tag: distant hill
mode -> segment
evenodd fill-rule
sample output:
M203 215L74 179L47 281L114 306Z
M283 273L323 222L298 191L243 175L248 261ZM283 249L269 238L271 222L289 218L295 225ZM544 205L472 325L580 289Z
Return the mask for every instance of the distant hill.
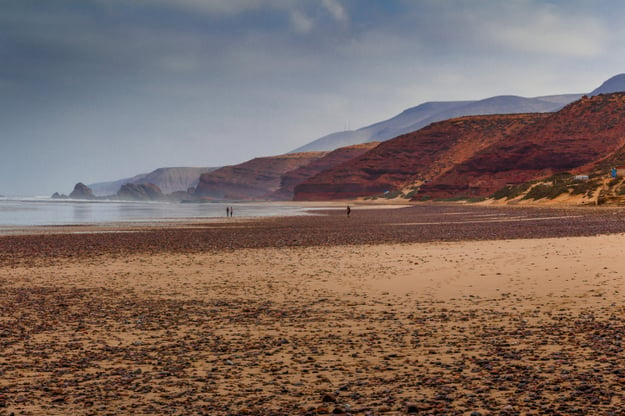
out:
M291 152L314 151L330 151L342 147L369 142L378 141L383 141L395 137L405 131L411 129L414 124L431 117L438 113L447 111L470 102L471 101L455 101L451 102L428 102L406 110L400 114L390 119L367 126L357 130L348 130L329 134L299 148Z
M132 177L109 182L102 182L88 185L96 196L104 196L113 195L117 193L123 185L130 184L136 185L147 184L153 184L159 187L164 194L167 194L179 191L187 191L187 189L197 186L201 174L213 171L218 168L204 167L206 168L190 167L167 167L157 169L149 173L141 174Z
M418 130L434 122L467 115L509 114L538 112L540 113L557 111L567 104L580 98L583 94L565 94L530 98L514 96L499 96L473 101L428 102L406 110L394 117L357 130L351 130L333 133L318 139L294 150L293 152L333 150L340 147L356 144L375 141L383 142L403 134Z
M625 74L619 74L614 76L602 83L602 85L597 88L590 93L591 96L608 93L619 92L625 92Z

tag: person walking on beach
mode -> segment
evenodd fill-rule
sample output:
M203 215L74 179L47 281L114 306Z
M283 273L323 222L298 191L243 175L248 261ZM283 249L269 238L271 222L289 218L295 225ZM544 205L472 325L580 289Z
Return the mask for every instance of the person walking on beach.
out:
M231 205L230 210L230 217L234 216L233 215L233 208Z
M346 213L347 211L347 217L350 217L351 211L351 209L349 205L347 207Z
M230 215L230 207L226 207L226 216L229 217Z

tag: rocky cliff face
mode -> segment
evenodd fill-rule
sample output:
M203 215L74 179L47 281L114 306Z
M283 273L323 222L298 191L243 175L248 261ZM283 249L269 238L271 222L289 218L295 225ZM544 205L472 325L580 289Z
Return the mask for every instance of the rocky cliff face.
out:
M320 158L287 173L282 176L280 187L272 196L272 198L283 200L291 200L294 195L294 188L308 179L322 172L335 167L351 160L363 154L377 146L378 142L367 143L340 148L333 151Z
M135 201L152 201L165 200L166 198L159 187L153 184L141 184L137 185L133 184L126 184L121 186L116 195L116 199Z
M270 199L281 186L282 176L288 172L310 163L324 156L328 152L304 152L271 157L264 157L256 158L238 165L224 167L209 173L202 174L195 192L196 197L232 200L247 200Z
M137 185L150 183L159 187L163 193L168 194L181 191L187 191L188 188L197 186L201 174L215 170L217 168L203 167L167 167L158 169L146 174L140 174L130 178L119 179L115 181L98 183L89 185L93 192L97 196L107 196L116 194L121 186L129 183Z
M369 196L433 180L472 156L477 152L497 142L507 135L520 130L526 126L548 116L543 114L518 114L516 115L501 115L464 117L432 124L425 128L382 143L364 154L335 168L324 171L295 187L295 200L312 200L345 199Z
M625 143L625 93L612 93L583 98L554 113L462 117L432 124L427 127L383 143L363 155L332 169L320 173L295 187L295 200L321 200L365 197L395 190L411 188L419 191L413 195L416 200L456 197L480 197L487 196L507 185L545 178L559 172L581 173L590 171L615 159L615 154L622 154Z
M585 172L593 169L603 161L612 157L625 146L625 93L613 93L581 99L550 115L506 136L468 158L431 182L422 186L415 199L442 198L461 195L474 196L488 196L505 185L543 178L558 172Z
M116 194L103 197L94 196L91 188L81 183L77 183L69 196L61 195L57 193L51 196L54 199L63 199L68 198L72 199L95 200L114 200L137 201L154 201L177 200L173 198L164 195L159 187L151 183L143 184L125 184L120 187Z

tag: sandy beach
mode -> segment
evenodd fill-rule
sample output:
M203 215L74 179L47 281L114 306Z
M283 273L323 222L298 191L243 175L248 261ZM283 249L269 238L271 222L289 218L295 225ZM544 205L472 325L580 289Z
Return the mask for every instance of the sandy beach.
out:
M349 219L341 208L313 216L151 225L135 224L25 229L0 237L0 415L93 414L315 415L319 414L402 415L625 415L625 306L625 212L619 209L509 208L431 205L383 210L355 206Z

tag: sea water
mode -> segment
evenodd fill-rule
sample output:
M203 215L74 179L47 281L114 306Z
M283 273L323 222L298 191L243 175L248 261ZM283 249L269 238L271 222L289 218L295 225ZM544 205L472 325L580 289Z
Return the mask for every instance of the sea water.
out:
M108 201L100 200L96 201L62 200L46 198L0 198L0 226L33 226L94 224L124 222L164 221L226 217L226 207L233 207L233 217L257 217L299 215L303 215L307 213L305 209L294 204L256 203L184 203Z

